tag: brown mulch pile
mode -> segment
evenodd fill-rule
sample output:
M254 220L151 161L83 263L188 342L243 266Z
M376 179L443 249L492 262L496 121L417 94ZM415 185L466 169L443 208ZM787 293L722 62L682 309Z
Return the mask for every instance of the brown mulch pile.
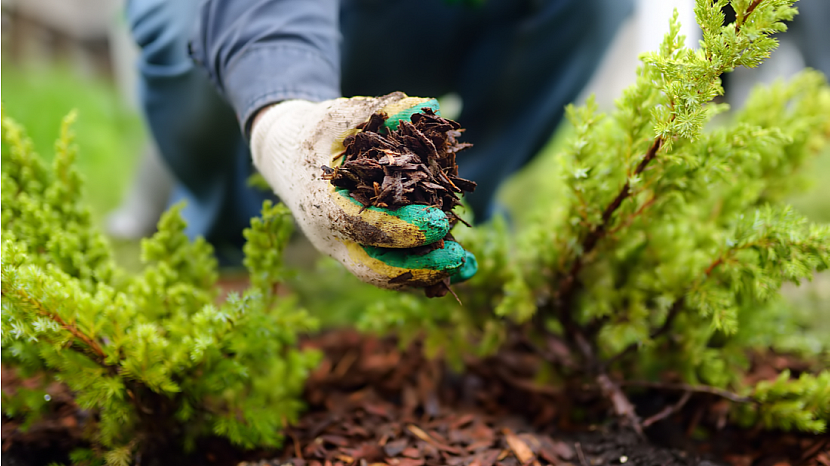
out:
M582 395L537 386L532 380L540 365L539 357L517 345L487 360L467 360L468 368L462 373L455 373L439 362L425 359L418 343L402 350L393 339L378 339L349 332L332 332L306 343L323 350L327 357L308 382L306 397L312 408L288 434L284 451L278 458L247 465L341 466L352 465L430 466L439 465L509 466L570 464L583 466L631 464L704 465L726 462L742 466L805 465L830 466L830 438L724 429L706 441L692 441L685 430L686 424L704 425L714 401L700 403L691 420L679 415L654 425L649 433L676 448L661 447L613 424L571 425L568 420L576 410L595 405L598 410L583 409L583 416L607 417L596 395L588 390Z
M475 190L476 183L459 177L456 162L456 153L471 146L457 141L463 130L457 122L441 118L429 108L423 108L421 113L412 114L411 121L401 120L397 129L390 131L383 125L388 117L384 112L374 113L369 121L358 126L359 132L346 138L343 143L346 149L339 157L343 157L342 165L334 168L323 167L324 175L334 186L348 190L351 196L365 207L372 206L394 209L411 204L435 206L449 213L455 206L460 205L459 194Z
M463 131L459 123L441 117L428 107L423 107L421 113L412 114L410 121L400 120L397 129L391 131L384 125L389 116L383 112L374 113L368 121L357 126L358 132L345 138L343 142L345 150L336 157L336 161L342 158L342 164L333 168L322 165L323 177L336 187L343 189L365 209L372 206L394 210L409 205L423 205L439 208L445 213L451 229L458 222L467 223L451 211L460 204L460 197L463 193L475 191L476 183L458 176L456 153L473 145L457 141ZM424 288L427 297L444 297L450 289L449 277L440 282ZM410 253L419 255L443 248L445 240L455 241L451 234L447 233L444 238L431 244L410 249ZM405 283L413 277L410 270L390 279L389 283Z
M37 452L42 452L44 460L58 460L61 454L49 455L53 451L68 451L82 443L85 413L78 408L68 387L60 383L51 382L44 388L49 397L43 418L31 425L26 425L21 418L10 418L5 415L9 407L4 406L2 422L2 438L3 464L22 464L6 457L5 452L14 447L18 448L18 456L25 457L33 456ZM20 388L33 389L43 387L41 377L21 378L13 368L2 365L2 389L4 398L15 396Z
M552 389L533 382L541 361L518 342L491 358L469 361L465 371L456 373L438 360L427 360L417 342L402 350L393 338L383 339L363 336L351 331L334 331L308 339L304 345L321 349L326 358L309 379L305 396L310 408L287 433L283 451L241 452L220 439L206 439L198 445L194 457L143 459L142 464L345 466L418 466L445 465L456 466L629 465L691 465L732 464L738 466L830 466L830 437L743 430L716 426L724 404L716 398L693 398L681 412L648 428L649 441L608 421L607 407L593 388L580 386ZM52 461L78 444L85 414L77 408L64 387L50 387L54 404L43 424L36 424L27 432L19 432L19 422L3 416L3 463L24 465L47 464L30 460L35 452ZM669 395L645 391L635 399L639 408L658 410L675 400ZM11 395L17 386L31 383L3 369L3 392ZM780 357L757 359L758 374L766 364L790 364ZM573 418L584 419L578 424L571 424Z

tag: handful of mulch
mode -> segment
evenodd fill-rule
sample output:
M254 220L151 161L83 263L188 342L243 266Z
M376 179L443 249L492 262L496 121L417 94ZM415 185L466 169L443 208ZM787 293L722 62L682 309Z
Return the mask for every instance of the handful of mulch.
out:
M438 208L445 212L452 228L458 221L467 224L451 211L460 203L460 195L475 190L476 183L458 176L456 153L473 145L468 143L460 143L457 139L463 131L459 123L437 116L431 108L423 107L421 113L412 114L411 121L400 120L397 130L390 131L384 124L388 117L383 111L373 114L368 121L358 126L359 132L346 138L343 143L346 149L333 160L343 159L342 165L334 168L323 166L323 178L329 180L335 187L347 189L351 197L363 205L363 209L373 206L392 210L411 204L424 205ZM444 296L449 288L448 280L426 289L427 296ZM443 246L443 240L414 250L415 254L424 254ZM453 240L448 233L444 240Z
M459 204L459 194L475 190L476 183L459 177L455 153L472 146L457 140L463 130L457 122L442 118L434 113L432 109L424 107L421 113L413 114L410 121L401 120L396 130L390 131L383 125L388 117L383 111L373 114L369 121L358 126L361 131L346 138L342 143L347 149L334 160L344 157L343 163L339 167L331 168L323 166L324 175L334 186L348 190L351 196L365 207L373 206L394 209L413 204L432 206L442 209L452 220L458 218L450 211Z

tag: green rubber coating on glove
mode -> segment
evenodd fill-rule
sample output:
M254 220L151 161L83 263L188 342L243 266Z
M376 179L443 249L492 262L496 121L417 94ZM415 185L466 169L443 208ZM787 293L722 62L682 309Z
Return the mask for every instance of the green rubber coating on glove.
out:
M444 213L440 209L428 206L411 204L394 210L370 206L366 209L387 214L413 225L419 229L424 235L424 244L430 244L443 238L448 232L450 228L449 221ZM362 207L362 204L349 196L347 190L341 188L336 190L340 195L348 199L353 203Z
M450 272L450 280L452 284L459 283L470 279L476 274L478 267L477 261L474 255L470 251L466 251L466 257L463 265Z
M403 269L422 269L444 271L449 271L458 268L462 266L466 257L467 253L458 243L451 241L445 241L444 248L435 250L423 255L416 255L409 253L407 249L394 249L365 246L363 248L369 256L386 264L395 267Z
M418 113L422 113L422 109L425 107L432 109L436 114L440 115L439 102L433 98L426 101L422 104L417 105L391 116L385 121L384 126L390 130L396 130L401 120L410 121L412 115Z

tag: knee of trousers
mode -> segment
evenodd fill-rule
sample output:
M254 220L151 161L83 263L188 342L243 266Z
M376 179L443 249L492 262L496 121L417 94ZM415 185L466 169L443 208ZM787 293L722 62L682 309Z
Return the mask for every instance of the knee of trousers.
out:
M127 19L133 38L141 50L141 66L157 68L184 68L192 66L187 47L191 31L194 29L197 16L198 0L132 0L127 3L126 13Z

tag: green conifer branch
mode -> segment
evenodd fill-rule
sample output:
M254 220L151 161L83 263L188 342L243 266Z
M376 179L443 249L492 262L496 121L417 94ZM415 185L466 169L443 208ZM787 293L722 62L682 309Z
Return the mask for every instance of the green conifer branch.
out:
M44 316L57 323L62 328L69 332L78 340L83 343L86 348L94 354L93 360L100 365L108 370L114 369L113 367L106 364L105 361L107 357L103 350L97 342L79 330L76 326L69 324L62 319L60 315L47 309L42 303L36 300L23 289L14 290L15 298L22 301L35 310L36 314ZM9 299L7 292L3 289L2 296Z
M615 214L624 202L631 197L631 179L640 176L656 157L661 148L675 136L672 132L658 134L653 140L631 175L627 178L615 197L606 206L602 211L599 223L590 227L587 232L581 235L581 243L566 272L557 278L558 288L553 294L554 303L551 303L551 308L560 309L555 314L561 317L563 312L567 313L572 306L573 294L577 288L578 277L583 265L583 258L591 253L597 245L607 234ZM679 25L675 11L670 34L664 43L662 54L665 58L669 58L677 52L676 36ZM728 61L723 61L705 74L709 81L708 86L713 86L718 76L732 68ZM736 24L735 33L740 39L740 27L764 0L755 0L746 10L742 10L739 17L741 21ZM674 97L669 97L667 103L670 110L666 125L670 125L675 121L678 114ZM707 47L707 54L712 50ZM747 47L751 46L751 40Z
M281 260L292 224L285 207L266 204L262 220L255 220L245 234L252 242L244 247L255 284L240 297L232 296L217 306L216 261L205 240L188 241L178 205L163 216L156 234L142 243L143 272L132 277L116 267L105 238L95 227L81 197L82 181L73 164L76 154L69 129L74 115L65 118L51 168L38 158L21 128L4 114L2 118L3 237L2 266L2 338L4 362L46 372L48 380L59 379L75 392L77 405L92 412L88 422L93 456L113 464L122 464L137 452L148 452L178 443L193 446L196 438L213 432L228 436L232 442L248 448L279 445L285 424L294 420L303 406L300 397L305 379L319 359L317 352L297 349L298 334L314 329L317 323L289 297L274 293L278 282L287 275ZM41 405L25 400L13 408L16 415L38 414Z
M556 302L553 306L566 312L572 307L573 294L576 290L578 276L583 264L583 258L592 252L599 242L606 236L612 218L624 201L630 198L631 194L630 182L626 181L616 196L603 210L600 223L591 228L582 241L579 254L573 259L569 268L562 278L558 280L559 284L558 290L554 292ZM663 144L664 139L658 136L654 141L634 171L632 176L639 176L656 156ZM651 200L649 204L655 202Z
M757 7L761 4L762 0L753 0L751 4L736 18L736 24L735 26L736 32L739 32L743 24L746 20Z

